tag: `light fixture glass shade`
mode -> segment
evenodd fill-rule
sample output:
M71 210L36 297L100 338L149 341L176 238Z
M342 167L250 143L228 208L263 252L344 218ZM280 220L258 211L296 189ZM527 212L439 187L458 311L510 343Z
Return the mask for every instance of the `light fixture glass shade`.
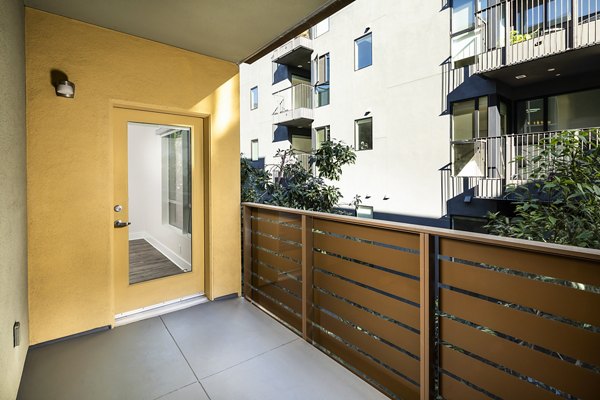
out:
M72 98L74 97L75 88L75 84L69 81L58 81L56 87L56 95L59 96L63 97Z

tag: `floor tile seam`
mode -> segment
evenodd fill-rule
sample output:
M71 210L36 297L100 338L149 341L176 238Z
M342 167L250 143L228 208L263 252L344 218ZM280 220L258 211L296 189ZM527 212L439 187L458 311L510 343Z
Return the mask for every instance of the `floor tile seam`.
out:
M200 381L200 380L197 375L178 343L169 329L166 323L162 317L163 316L159 316L159 318L176 346L190 369L196 380L200 385L209 400L211 400L211 399L208 393Z
M160 396L153 399L154 400L159 400L167 396L176 392L192 385L199 382L195 381L197 382L192 382L166 393L161 395Z
M198 378L202 381L219 374L241 365L266 354L283 347L291 344L302 339L300 338L296 338L285 343L279 345L275 347L253 356L221 370L200 378Z

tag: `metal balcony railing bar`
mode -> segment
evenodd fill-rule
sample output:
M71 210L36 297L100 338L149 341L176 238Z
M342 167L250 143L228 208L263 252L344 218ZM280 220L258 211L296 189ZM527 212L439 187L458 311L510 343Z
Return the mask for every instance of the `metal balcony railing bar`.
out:
M488 2L489 6L480 10L475 13L475 30L479 32L480 54L476 56L475 72L482 72L569 50L600 43L600 0L505 0L507 1Z

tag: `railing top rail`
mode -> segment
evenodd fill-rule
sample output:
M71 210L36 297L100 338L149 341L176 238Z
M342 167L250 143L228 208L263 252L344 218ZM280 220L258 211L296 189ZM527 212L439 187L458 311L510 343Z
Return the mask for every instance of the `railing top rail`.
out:
M312 211L295 209L255 203L243 202L242 206L259 209L263 209L313 217L326 220L389 230L420 234L436 235L442 238L463 240L476 243L493 245L560 256L566 256L600 262L600 250L583 248L572 246L510 238L484 234L461 231L388 221L367 219L349 216Z
M274 95L287 91L294 89L292 88L301 87L307 87L311 90L313 89L313 85L312 85L309 83L298 83L291 86L272 93Z

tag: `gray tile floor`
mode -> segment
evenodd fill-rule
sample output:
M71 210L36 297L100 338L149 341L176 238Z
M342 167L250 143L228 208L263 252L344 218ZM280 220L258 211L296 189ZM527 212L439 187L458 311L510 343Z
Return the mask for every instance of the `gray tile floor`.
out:
M385 399L383 395L252 305L240 298L204 304L181 311L142 321L107 331L33 349L28 354L18 399L27 400L112 399L141 400L222 400L255 399L259 400L312 399Z

